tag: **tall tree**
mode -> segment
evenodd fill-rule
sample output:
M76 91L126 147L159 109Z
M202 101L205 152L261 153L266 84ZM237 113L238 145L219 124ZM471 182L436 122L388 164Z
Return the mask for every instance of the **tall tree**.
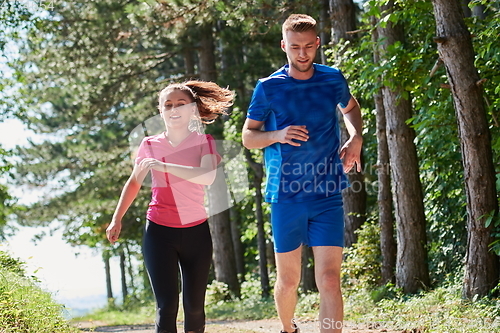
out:
M376 116L377 157L377 167L378 189L377 197L378 207L378 214L380 229L380 246L382 258L381 269L381 281L384 285L389 282L394 282L397 250L396 243L394 236L394 226L393 205L391 187L389 155L386 126L386 114L383 101L382 88L377 88L374 97ZM375 46L373 50L373 60L376 65L380 65L380 61L379 50L377 45L379 38L378 31L376 27L378 23L376 18L372 16L372 21L374 28L372 31L372 40ZM379 84L382 81L378 80Z
M245 154L248 164L254 170L253 179L253 185L255 189L255 211L257 222L257 236L259 259L259 272L261 280L262 297L266 298L270 296L270 285L267 260L267 251L266 246L267 240L264 225L264 220L262 204L263 203L262 184L264 173L263 165L261 163L257 163L252 156L250 150L245 150Z
M106 283L106 296L107 294L108 303L113 301L114 297L113 296L112 285L111 281L112 281L111 275L110 260L110 256L108 251L103 251L102 256L104 264L105 275Z
M384 108L386 112L386 120L387 140L390 159L397 231L397 248L396 283L407 293L413 293L430 285L429 271L427 265L426 232L426 224L424 210L422 189L419 176L419 168L416 149L414 142L415 132L407 123L412 114L412 107L408 94L398 82L397 68L392 72L388 72L383 79L384 84L382 90ZM390 1L381 8L382 17L378 32L380 40L380 59L388 59L391 51L403 46L403 26L393 23L387 16L392 14L394 10L394 2Z
M126 276L126 258L124 250L122 245L119 250L120 266L120 276L122 295L122 299L125 301L127 299L129 292L128 293L128 288Z
M354 169L347 176L352 186L342 191L342 195L344 204L345 246L348 247L357 241L357 237L355 231L360 228L366 219L366 204L367 196L363 172L359 173ZM355 35L349 32L356 30L356 6L353 0L329 0L332 32L332 42L337 44L343 41L352 41ZM349 138L349 134L343 125L341 131L341 142L346 142ZM339 118L344 117L339 110L337 113Z
M214 254L213 255L216 280L226 283L231 291L235 294L239 296L240 292L235 254L232 238L229 205L229 200L228 191L222 164L217 170L217 176L215 181L210 187L208 194L209 207L216 213L212 214L209 218L209 222L213 241ZM199 27L200 34L199 57L200 79L206 81L211 81L215 82L217 79L217 72L215 60L215 47L213 34L214 26L214 22L207 22ZM223 125L219 118L209 129L216 139L223 140ZM223 152L223 146L219 145L218 150Z
M467 221L468 237L463 295L469 299L476 295L482 296L487 294L498 282L499 272L498 257L487 248L492 241L491 232L491 226L486 228L485 221L490 217L498 214L498 202L495 184L495 170L493 162L490 133L488 127L480 78L474 63L475 57L470 33L463 19L463 15L459 2L452 0L433 0L434 12L436 23L436 30L439 55L445 66L458 122L460 143L463 160L464 174L467 202Z

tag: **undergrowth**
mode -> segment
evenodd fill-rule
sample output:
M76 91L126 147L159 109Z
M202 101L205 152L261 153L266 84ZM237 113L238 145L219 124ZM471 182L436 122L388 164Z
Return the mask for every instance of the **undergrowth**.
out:
M389 290L390 297L377 300L379 292L360 290L345 296L345 308L346 320L372 327L384 327L412 332L428 332L451 333L459 332L480 333L500 332L500 299L481 298L471 302L461 298L461 284L451 284L446 286L439 287L433 290L410 296L404 295L391 285L381 288Z
M39 288L31 277L27 277L22 262L9 256L4 252L0 250L0 333L62 333L79 332L62 317L63 310L63 306L54 302L50 294Z

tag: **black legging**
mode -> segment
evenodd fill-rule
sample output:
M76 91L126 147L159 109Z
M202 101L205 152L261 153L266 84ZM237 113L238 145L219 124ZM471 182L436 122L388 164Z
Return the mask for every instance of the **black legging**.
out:
M204 332L205 320L204 301L212 255L212 241L207 221L197 226L185 228L175 228L162 226L148 220L146 225L143 242L143 253L146 266L157 304L156 333L177 333L176 322L179 303L179 283L178 276L180 267L182 278L182 286L185 326L185 331L200 333Z

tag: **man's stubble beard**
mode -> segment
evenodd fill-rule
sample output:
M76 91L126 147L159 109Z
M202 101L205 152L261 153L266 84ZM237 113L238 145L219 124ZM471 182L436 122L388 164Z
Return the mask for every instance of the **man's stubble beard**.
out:
M295 69L300 72L308 72L313 66L313 61L310 61L305 69L301 68L299 64L296 62L291 62L291 66Z

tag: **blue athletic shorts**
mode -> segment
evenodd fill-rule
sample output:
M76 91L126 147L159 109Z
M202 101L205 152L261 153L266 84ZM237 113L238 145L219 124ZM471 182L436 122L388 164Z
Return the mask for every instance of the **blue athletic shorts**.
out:
M332 196L313 201L290 203L271 203L271 220L275 252L280 253L288 252L297 249L300 245L317 246L344 246L344 212L341 192Z

